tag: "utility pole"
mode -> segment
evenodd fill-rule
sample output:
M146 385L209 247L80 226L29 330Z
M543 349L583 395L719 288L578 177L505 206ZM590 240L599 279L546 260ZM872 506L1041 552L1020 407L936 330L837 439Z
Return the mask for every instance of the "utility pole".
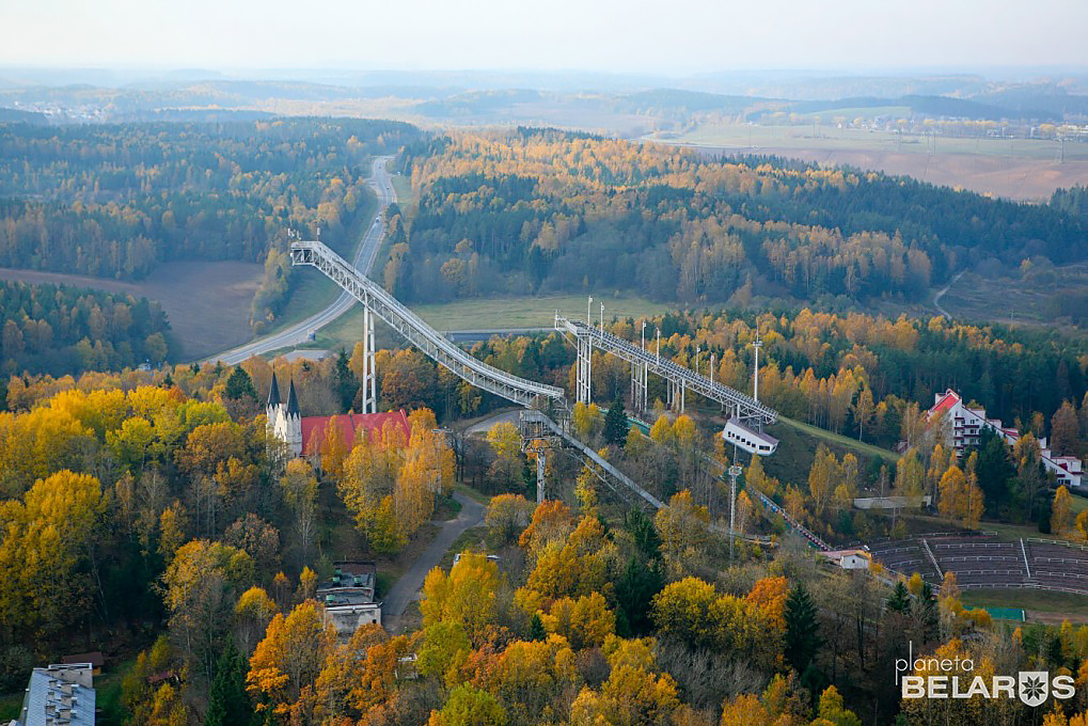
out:
M642 349L645 349L645 332L647 323L643 319L641 326L641 345Z
M660 330L659 327L656 331L656 356L658 359L659 364L660 362Z
M699 372L699 359L701 351L701 347L697 345L695 350L694 365L694 371L698 376Z
M729 467L728 472L731 481L730 492L730 564L734 564L736 535L735 528L735 514L736 498L737 478L741 474L742 470L740 466L734 464Z
M603 331L604 329L603 321L604 319L604 306L602 301L600 304L600 330Z
M587 326L591 325L591 308L593 300L592 296L589 295L587 305L587 317L586 322Z

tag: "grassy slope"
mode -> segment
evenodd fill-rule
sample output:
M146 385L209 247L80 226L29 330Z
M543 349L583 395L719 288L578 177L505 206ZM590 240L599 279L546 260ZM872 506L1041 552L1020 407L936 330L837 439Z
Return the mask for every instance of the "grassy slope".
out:
M579 294L553 296L463 300L445 304L413 305L412 310L439 331L504 329L536 327L551 328L554 323L554 314L557 309L563 314L580 317L578 311L585 308L587 298ZM320 331L311 347L334 350L342 346L350 350L359 337L362 326L362 309L354 309ZM633 317L661 314L671 306L632 296L620 296L604 299L606 316Z
M858 458L860 470L865 473L874 462L880 461L892 465L897 456L892 452L780 416L777 424L768 428L768 433L779 439L778 448L773 456L764 458L764 466L767 473L785 483L801 483L807 480L807 474L815 457L815 453L820 443L826 444L831 451L840 458L847 453L852 453Z
M797 430L805 434L822 440L832 446L853 451L857 455L873 458L880 458L890 463L894 463L900 457L895 452L839 434L796 420L779 415L779 423ZM781 429L771 429L776 431Z
M410 215L412 209L415 201L415 196L409 178L401 174L394 174L389 175L397 197L398 204L405 215Z

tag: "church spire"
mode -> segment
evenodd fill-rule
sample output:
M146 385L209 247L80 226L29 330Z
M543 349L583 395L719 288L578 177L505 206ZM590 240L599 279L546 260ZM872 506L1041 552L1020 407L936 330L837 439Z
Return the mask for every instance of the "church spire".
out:
M293 380L291 379L288 396L287 413L286 411L288 417L296 416L301 417L300 409Z
M271 382L268 398L266 406L270 409L280 405L281 401L277 378L275 372L273 372Z

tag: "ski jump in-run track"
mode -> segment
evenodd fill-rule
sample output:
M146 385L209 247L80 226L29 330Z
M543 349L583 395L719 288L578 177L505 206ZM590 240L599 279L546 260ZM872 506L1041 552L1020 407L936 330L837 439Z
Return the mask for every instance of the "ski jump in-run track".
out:
M376 399L373 390L374 362L373 317L380 318L420 351L470 384L527 408L522 417L522 432L533 431L535 436L560 438L654 509L663 508L664 504L571 434L566 425L569 409L563 389L515 376L478 360L434 329L389 293L321 242L313 240L294 240L290 247L292 265L313 265L364 307L364 389L370 394L365 397L364 413L375 413ZM556 315L556 329L569 338L573 337L579 349L579 365L587 364L579 372L580 383L591 375L588 365L591 346L619 356L630 362L643 387L649 371L661 376L680 394L676 400L682 405L684 391L690 389L729 408L736 419L746 421L758 430L777 419L776 412L747 395L700 375L593 326L564 319ZM786 520L812 543L814 538L802 526ZM543 486L538 486L538 496L543 496ZM543 457L538 457L538 467L543 463Z

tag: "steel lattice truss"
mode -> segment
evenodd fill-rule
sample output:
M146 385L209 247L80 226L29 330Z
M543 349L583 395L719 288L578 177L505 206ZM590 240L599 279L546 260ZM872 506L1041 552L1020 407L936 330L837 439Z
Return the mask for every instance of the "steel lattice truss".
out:
M366 277L325 245L316 241L296 241L291 244L290 254L293 265L309 265L317 268L400 334L411 344L429 357L472 385L526 407L536 406L566 408L564 391L560 388L527 380L500 370L473 357L431 327L377 284Z
M555 329L574 336L578 344L581 358L583 349L592 346L618 357L649 372L666 378L670 383L720 403L734 412L739 419L756 423L760 427L777 422L777 412L745 394L707 378L691 370L659 356L615 335L582 322L566 319L557 314L555 318ZM583 392L579 389L580 399Z

